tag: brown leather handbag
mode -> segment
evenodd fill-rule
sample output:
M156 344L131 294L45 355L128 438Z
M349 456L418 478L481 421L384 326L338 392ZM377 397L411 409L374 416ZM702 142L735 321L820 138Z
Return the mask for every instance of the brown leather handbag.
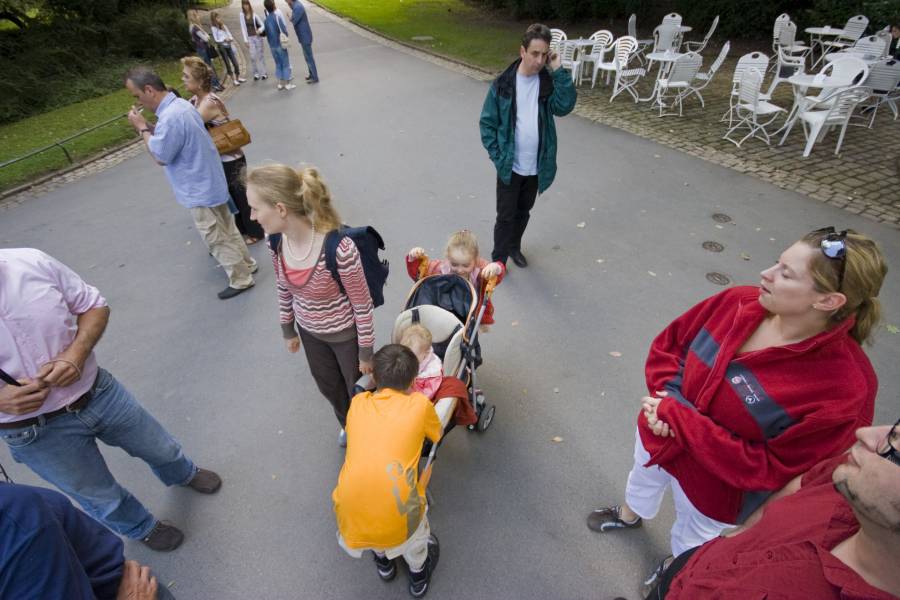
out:
M208 129L208 132L212 139L220 155L235 153L243 147L251 143L251 137L248 131L243 125L239 119L231 119L225 123Z

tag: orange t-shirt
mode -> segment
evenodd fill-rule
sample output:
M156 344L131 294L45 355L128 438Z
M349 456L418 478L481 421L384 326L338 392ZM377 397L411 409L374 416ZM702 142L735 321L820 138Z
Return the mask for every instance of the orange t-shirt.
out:
M432 402L420 393L406 394L388 388L373 392L360 393L353 398L346 420L347 444L345 461L332 496L338 529L346 545L352 549L396 547L408 540L418 527L425 510L424 491L418 486L418 466L424 437L437 443L442 433L442 427Z

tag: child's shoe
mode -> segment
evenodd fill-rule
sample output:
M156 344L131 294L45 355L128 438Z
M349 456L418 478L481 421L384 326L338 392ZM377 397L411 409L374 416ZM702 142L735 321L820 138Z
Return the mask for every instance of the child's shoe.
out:
M431 534L428 541L428 552L426 560L422 570L418 572L409 571L409 591L413 598L421 598L425 596L428 590L431 578L438 562L439 556L439 543L437 537Z
M374 554L374 561L376 565L378 574L383 581L388 582L395 578L397 571L395 560L388 559L386 556L379 556L378 554Z

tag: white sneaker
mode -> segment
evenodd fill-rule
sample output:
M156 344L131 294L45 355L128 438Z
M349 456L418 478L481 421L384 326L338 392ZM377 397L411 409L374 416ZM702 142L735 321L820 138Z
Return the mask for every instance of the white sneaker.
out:
M241 83L246 82L246 78L238 78L238 83Z
M277 90L282 90L286 88L283 85L279 84L277 86Z
M296 88L297 86L294 84L290 83L283 88L286 90L292 90Z
M239 86L241 85L241 81L240 80L236 80L233 82L235 86Z

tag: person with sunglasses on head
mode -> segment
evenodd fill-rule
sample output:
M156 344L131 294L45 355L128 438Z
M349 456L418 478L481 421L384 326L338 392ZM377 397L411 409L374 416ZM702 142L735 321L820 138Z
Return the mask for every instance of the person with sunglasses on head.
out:
M779 493L779 498L767 503L754 514L754 525L731 531L721 537L680 555L664 573L646 598L656 600L677 600L712 597L735 598L777 598L785 600L851 600L887 600L900 598L900 572L897 568L900 537L900 420L892 426L865 427L856 431L857 441L848 453L823 461L795 479Z
M888 268L877 243L860 233L827 229L813 231L784 251L774 265L762 272L759 287L737 286L700 302L662 331L652 343L646 365L647 392L638 415L633 467L627 479L625 503L593 511L586 520L590 529L601 532L638 527L658 513L665 490L671 486L677 514L671 532L671 550L674 557L719 535L724 529L741 523L775 491L823 459L841 453L852 444L855 429L872 423L878 378L862 348L879 320L880 306L877 298ZM646 583L651 584L665 565L665 560Z

